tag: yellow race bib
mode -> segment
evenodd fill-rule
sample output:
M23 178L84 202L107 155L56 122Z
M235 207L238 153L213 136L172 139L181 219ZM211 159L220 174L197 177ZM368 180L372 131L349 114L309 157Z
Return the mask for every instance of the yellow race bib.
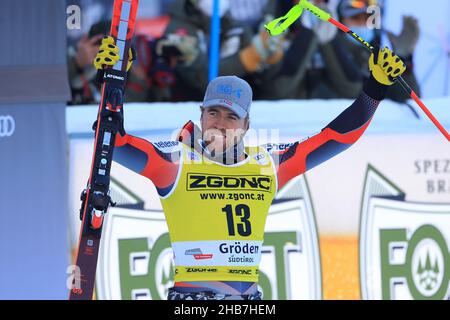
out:
M200 281L238 281L257 282L266 218L271 204L277 190L277 185L275 168L271 157L264 148L246 148L247 159L235 165L224 165L211 161L194 150L182 144L182 155L177 180L171 192L161 200L169 230L175 257L175 282Z

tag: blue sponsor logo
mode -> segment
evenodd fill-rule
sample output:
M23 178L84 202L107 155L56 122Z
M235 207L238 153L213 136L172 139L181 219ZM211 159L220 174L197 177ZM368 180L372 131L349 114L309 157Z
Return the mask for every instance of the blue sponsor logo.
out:
M241 98L241 95L242 89L232 89L234 88L230 85L219 85L217 88L217 93L226 95L231 96L236 96L237 98Z

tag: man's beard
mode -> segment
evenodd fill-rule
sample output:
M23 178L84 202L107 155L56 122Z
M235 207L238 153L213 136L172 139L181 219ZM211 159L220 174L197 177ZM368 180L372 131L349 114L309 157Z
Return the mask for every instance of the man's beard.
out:
M241 161L245 156L245 151L243 139L244 131L239 137L241 138L236 143L232 144L230 148L226 149L226 145L223 146L220 151L212 149L209 145L212 142L204 140L211 140L207 136L215 136L209 132L202 132L200 128L196 124L192 123L192 127L185 132L181 132L177 139L212 161L224 164L226 165L235 164ZM227 135L223 134L221 135L225 136Z
M244 146L243 139L239 139L241 140L235 144L227 149L225 149L225 145L221 150L212 149L208 148L208 144L202 139L202 144L203 154L209 159L213 161L221 163L226 165L235 164L241 161L241 160L245 154L244 151Z
M207 157L212 160L218 162L225 164L235 164L239 162L242 158L244 154L244 150L243 135L241 134L237 135L234 133L227 132L222 130L217 130L217 134L212 133L210 132L203 135L202 146ZM221 142L217 143L217 139L224 140ZM210 137L205 139L205 135ZM228 138L232 136L232 139Z

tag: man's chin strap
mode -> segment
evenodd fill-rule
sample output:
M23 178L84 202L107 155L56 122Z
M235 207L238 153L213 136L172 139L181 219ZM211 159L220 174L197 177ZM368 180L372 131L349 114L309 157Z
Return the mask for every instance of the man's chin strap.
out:
M194 149L201 154L202 154L212 161L220 163L227 165L235 164L241 161L245 156L245 151L244 144L242 140L239 143L228 149L222 153L218 153L210 152L205 143L202 139L201 131L199 127L190 120L181 130L178 136L177 140Z

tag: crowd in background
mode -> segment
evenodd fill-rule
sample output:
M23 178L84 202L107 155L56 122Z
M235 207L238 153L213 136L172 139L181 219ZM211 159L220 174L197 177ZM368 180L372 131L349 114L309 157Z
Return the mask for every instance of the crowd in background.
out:
M287 0L220 0L219 10L221 18L219 75L235 75L245 79L252 85L255 99L316 99L355 98L361 90L364 80L369 74L367 63L370 54L359 43L330 24L319 20L307 12L281 37L269 37L263 25L273 19L286 13L297 1ZM210 25L212 0L154 0L141 1L139 23L134 45L138 56L129 75L126 96L127 102L186 101L201 101L208 82ZM414 73L413 57L420 31L417 19L409 16L399 17L403 22L403 30L397 35L383 29L371 29L367 26L369 5L376 4L376 0L310 0L315 4L329 12L369 42L377 45L384 34L388 37L391 46L407 65L407 71L404 78L419 95L420 89ZM72 99L71 104L83 104L98 103L100 99L99 85L96 81L96 72L92 63L102 37L109 32L110 21L98 19L85 33L69 38L68 61ZM112 0L95 0L95 6L90 6L90 0L78 0L83 10L83 5L97 11L99 17L111 17ZM397 84L389 91L389 98L398 102L404 102L409 98Z

